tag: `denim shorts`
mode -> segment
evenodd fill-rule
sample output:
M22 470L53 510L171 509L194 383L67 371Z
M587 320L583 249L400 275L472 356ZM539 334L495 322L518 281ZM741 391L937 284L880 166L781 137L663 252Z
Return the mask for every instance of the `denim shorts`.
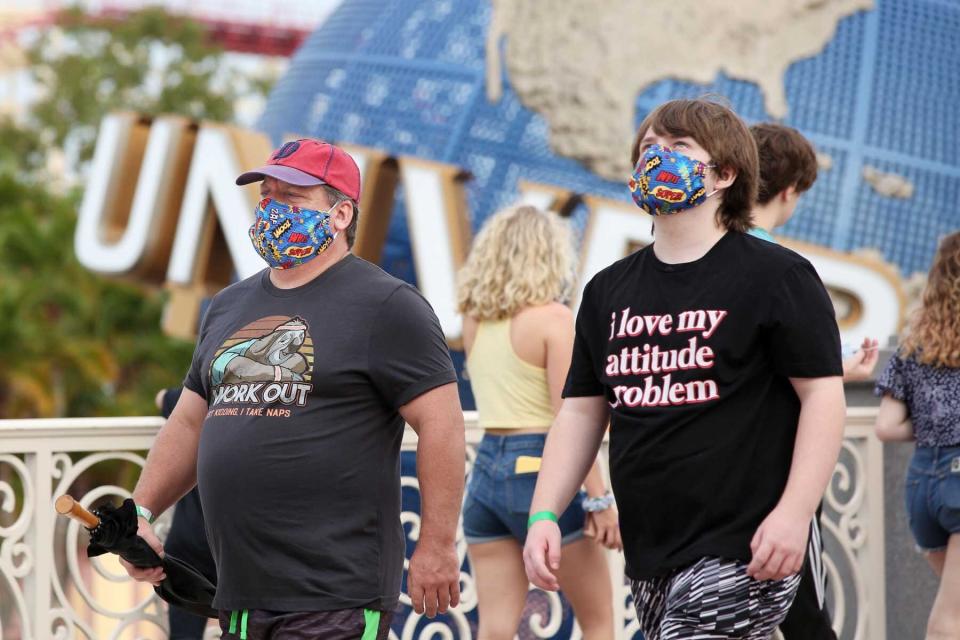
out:
M539 473L518 468L517 460L522 456L541 459L547 434L522 434L505 436L484 435L479 447L467 487L463 511L463 528L466 542L474 544L512 538L523 544L525 540L530 506ZM558 519L564 545L584 537L585 513L580 505L585 493L580 493Z
M944 447L918 447L912 458L907 475L905 496L909 525L920 551L943 551L951 534L960 532L960 446Z

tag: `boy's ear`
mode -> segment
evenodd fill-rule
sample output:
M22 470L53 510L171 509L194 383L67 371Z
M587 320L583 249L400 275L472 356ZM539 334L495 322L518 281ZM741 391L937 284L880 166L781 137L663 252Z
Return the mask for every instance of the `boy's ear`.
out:
M736 171L728 167L722 167L717 171L718 178L714 186L715 189L724 189L730 187L735 182L737 175Z
M778 195L778 199L785 204L795 197L797 193L795 186L791 185L782 190Z

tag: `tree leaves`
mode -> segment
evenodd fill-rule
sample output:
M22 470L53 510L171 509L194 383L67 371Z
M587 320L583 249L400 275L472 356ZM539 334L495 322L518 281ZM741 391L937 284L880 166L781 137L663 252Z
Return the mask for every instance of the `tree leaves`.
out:
M88 271L76 261L72 251L77 195L58 196L8 175L0 175L0 363L0 415L7 417L37 417L154 414L152 399L158 388L178 384L189 363L193 345L164 336L159 329L164 295L158 291L145 291L129 283L107 279Z
M95 19L76 9L65 11L60 27L43 34L29 50L28 55L41 96L32 109L31 125L46 133L51 146L71 151L74 160L82 164L92 156L98 126L103 116L110 111L127 110L151 115L175 113L198 119L229 121L234 117L233 105L237 98L238 72L225 65L221 49L209 43L202 26L194 21L169 15L160 8L152 7L133 13L122 20Z
M202 25L148 8L119 21L96 21L76 10L68 13L60 27L40 37L28 54L41 95L23 124L0 118L0 292L0 417L43 417L153 414L153 398L158 389L179 384L190 362L192 344L164 336L159 326L165 293L92 273L78 263L72 251L80 191L61 192L54 188L47 171L50 155L65 150L80 165L92 156L98 124L106 113L120 109L152 114L175 113L198 119L231 121L237 89L246 79L225 68L221 51L208 43Z

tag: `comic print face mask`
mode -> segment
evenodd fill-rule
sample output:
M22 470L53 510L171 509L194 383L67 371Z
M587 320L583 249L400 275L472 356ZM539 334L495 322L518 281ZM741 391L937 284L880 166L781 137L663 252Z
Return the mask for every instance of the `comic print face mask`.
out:
M249 236L255 249L272 269L287 269L302 265L325 251L335 239L338 234L330 231L330 212L341 203L336 203L325 212L293 206L279 202L271 198L264 198L258 203L255 213L255 223L250 227Z
M654 144L648 147L639 160L628 184L634 201L641 209L654 216L674 214L697 206L716 193L718 189L707 194L703 180L706 170L715 166L691 158L668 147Z

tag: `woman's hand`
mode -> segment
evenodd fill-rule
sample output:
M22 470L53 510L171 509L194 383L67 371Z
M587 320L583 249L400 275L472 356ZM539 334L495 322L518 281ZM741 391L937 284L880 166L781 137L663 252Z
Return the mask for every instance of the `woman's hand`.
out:
M618 511L612 506L604 510L593 512L588 512L584 532L586 536L592 538L608 549L622 551L622 541L619 529Z

